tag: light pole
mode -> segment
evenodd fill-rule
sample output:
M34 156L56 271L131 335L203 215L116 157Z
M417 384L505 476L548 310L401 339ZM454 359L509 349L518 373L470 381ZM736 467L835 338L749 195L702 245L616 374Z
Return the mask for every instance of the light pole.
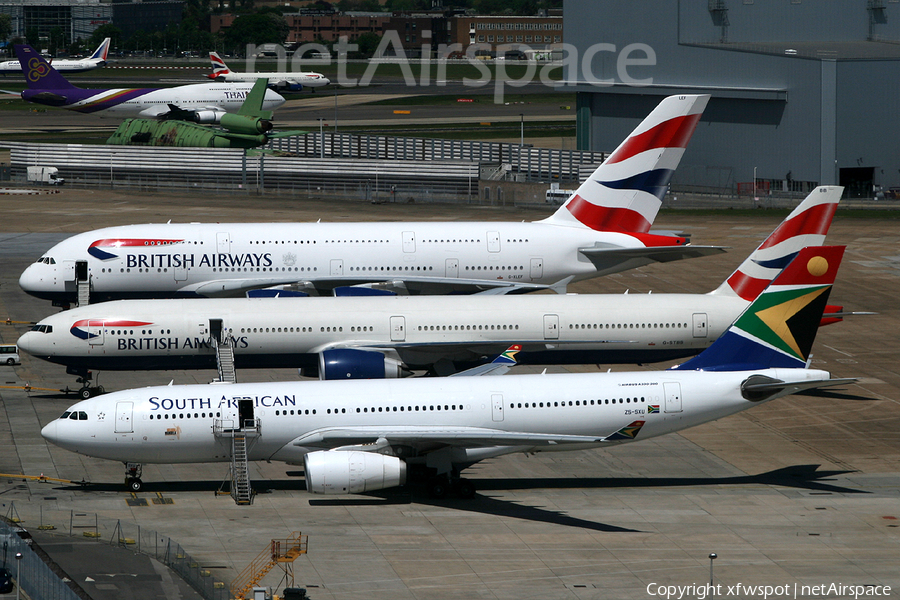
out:
M20 578L20 568L21 560L23 556L21 552L17 552L15 556L16 560L17 567L16 572L16 599L19 600L20 598L21 581Z
M520 112L520 147L524 147L524 114Z
M712 588L713 584L713 561L717 558L717 554L715 553L711 553L709 554L710 564L710 585Z
M324 159L324 137L323 122L323 118L319 118L320 124L320 158Z

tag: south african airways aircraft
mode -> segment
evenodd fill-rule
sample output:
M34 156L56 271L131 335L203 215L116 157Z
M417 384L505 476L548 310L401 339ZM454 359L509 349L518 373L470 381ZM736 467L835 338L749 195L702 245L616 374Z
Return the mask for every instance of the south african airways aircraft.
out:
M27 45L16 45L15 50L26 76L27 89L21 92L22 99L29 102L107 117L128 117L163 118L171 116L200 123L218 123L226 112L238 112L255 82L235 84L222 83L212 84L194 84L164 88L81 89L71 84L31 47ZM273 110L281 106L285 101L283 97L271 90L266 90L262 108L266 110Z
M648 363L696 355L715 341L803 247L823 244L841 195L842 187L817 187L715 291L705 294L562 295L558 294L309 298L241 298L190 300L126 300L85 305L44 318L17 340L19 348L37 357L67 366L69 372L85 378L89 369L131 370L217 368L214 339L231 343L236 367L292 367L322 379L397 378L423 368L440 375L448 375L518 343L520 364ZM842 307L828 307L826 323L839 319ZM86 398L95 391L86 387L79 392Z
M92 55L86 58L76 60L64 59L52 60L52 67L59 72L74 73L85 72L105 66L107 63L107 59L111 38L105 38ZM18 60L0 62L0 74L23 74L22 63Z
M430 476L428 490L437 497L453 489L462 497L475 495L475 485L459 476L462 470L482 460L516 452L562 451L609 446L648 439L705 423L799 391L854 381L833 379L827 371L807 369L810 352L843 252L843 247L814 247L801 250L790 264L713 345L691 360L671 370L611 373L518 375L363 381L329 381L169 386L127 390L78 402L42 428L43 437L57 446L83 455L124 462L130 489L141 490L141 464L231 462L235 437L247 441L246 459L304 464L307 491L322 494L363 493L405 484L408 466Z
M63 305L76 299L76 263L80 263L81 282L89 278L91 301L132 298L213 297L242 296L249 290L287 286L318 295L343 286L380 286L399 293L445 293L451 291L526 291L554 286L561 291L568 282L618 272L655 262L665 262L723 252L722 248L690 245L685 237L649 233L669 183L710 96L686 95L666 98L552 216L537 222L257 223L182 224L156 224L113 227L78 234L54 246L21 274L20 285L25 292Z

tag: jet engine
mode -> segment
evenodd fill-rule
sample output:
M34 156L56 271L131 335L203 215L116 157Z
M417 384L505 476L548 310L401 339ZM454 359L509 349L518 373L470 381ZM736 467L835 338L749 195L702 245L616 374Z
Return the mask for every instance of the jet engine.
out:
M406 462L396 457L357 451L317 451L305 455L304 460L306 486L309 493L326 494L339 494L360 493L404 485L406 481Z
M225 113L221 111L207 110L203 110L199 111L194 111L189 120L201 124L219 123Z
M267 132L271 130L273 126L271 120L255 117L251 117L235 114L227 113L221 116L220 125L225 129L231 132L236 133L254 135Z
M350 348L324 350L319 356L319 377L324 380L369 379L398 378L409 376L413 374L401 361L385 356L382 352L355 349Z

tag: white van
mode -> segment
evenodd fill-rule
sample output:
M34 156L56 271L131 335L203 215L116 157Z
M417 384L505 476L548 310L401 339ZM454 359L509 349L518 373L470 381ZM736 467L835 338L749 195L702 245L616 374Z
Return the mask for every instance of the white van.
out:
M13 344L0 344L0 364L14 365L20 362L17 345Z

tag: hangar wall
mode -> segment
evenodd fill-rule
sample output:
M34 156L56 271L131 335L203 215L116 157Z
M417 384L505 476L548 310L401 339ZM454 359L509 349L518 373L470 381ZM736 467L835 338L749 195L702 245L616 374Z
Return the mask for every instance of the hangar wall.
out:
M855 0L838 0L828 3L801 1L775 3L731 0L659 3L599 3L588 0L565 0L566 40L578 57L566 63L565 81L579 93L579 149L609 152L663 96L678 93L709 93L713 96L672 185L729 188L752 182L755 168L760 179L801 192L815 184L848 183L847 178L870 177L856 185L855 195L871 194L873 183L887 188L900 186L900 159L891 144L900 134L900 116L890 105L897 97L900 45L872 40L900 41L900 4ZM884 6L873 13L869 6Z

